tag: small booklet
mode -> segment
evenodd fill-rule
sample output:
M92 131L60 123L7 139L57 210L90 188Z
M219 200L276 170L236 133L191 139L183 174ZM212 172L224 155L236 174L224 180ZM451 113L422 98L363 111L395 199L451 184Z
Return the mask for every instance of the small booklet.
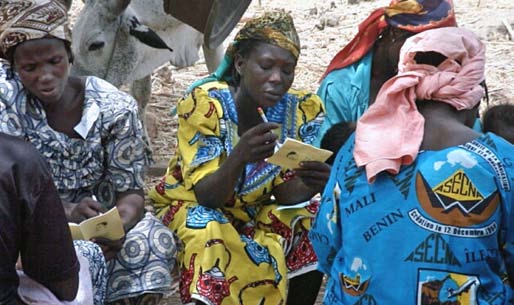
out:
M285 168L292 169L300 167L299 163L303 161L317 161L324 162L333 154L330 150L321 149L291 138L286 138L283 144L278 144L273 155L266 160L268 162Z
M71 233L73 240L88 240L100 237L112 240L120 240L125 234L123 226L117 207L114 207L105 213L96 216L83 221L79 224L73 223L69 223L69 226Z

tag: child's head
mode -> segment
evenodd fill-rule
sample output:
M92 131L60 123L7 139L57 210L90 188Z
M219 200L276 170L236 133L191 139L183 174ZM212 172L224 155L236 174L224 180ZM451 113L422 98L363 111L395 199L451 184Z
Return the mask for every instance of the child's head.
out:
M355 122L341 122L334 125L326 132L321 141L320 146L321 148L329 150L333 152L333 155L325 163L332 165L339 150L345 143L349 137L355 130L356 126Z
M514 104L504 104L500 105L495 105L488 108L485 112L482 119L484 132L491 132L496 134L502 137L508 141L514 144Z

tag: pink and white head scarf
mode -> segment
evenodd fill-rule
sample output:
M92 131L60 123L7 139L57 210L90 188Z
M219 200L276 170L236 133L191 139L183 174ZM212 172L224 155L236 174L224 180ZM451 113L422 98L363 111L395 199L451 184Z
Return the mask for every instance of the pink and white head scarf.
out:
M396 175L401 165L410 165L416 158L423 138L424 128L424 117L417 111L416 100L427 100L448 103L458 110L474 108L484 95L484 91L480 84L484 79L485 46L473 32L464 28L446 27L422 32L409 38L401 48L397 76L390 79L382 86L375 101L357 123L354 157L358 166L365 166L368 182L373 182L376 175L384 170ZM417 52L431 52L438 52L448 58L437 67L424 64L418 64L413 60Z

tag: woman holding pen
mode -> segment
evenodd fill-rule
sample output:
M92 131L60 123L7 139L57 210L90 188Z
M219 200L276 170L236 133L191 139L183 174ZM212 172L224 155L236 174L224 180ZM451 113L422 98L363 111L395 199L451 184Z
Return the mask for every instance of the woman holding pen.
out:
M167 174L149 193L163 222L176 233L184 246L179 256L181 272L181 295L183 303L212 304L303 304L314 304L322 277L316 270L317 261L307 237L311 221L318 207L313 203L306 207L285 209L278 207L308 201L323 189L331 168L322 162L303 162L299 168L281 168L264 161L273 154L275 145L289 137L308 143L315 139L324 116L322 104L317 95L291 89L300 48L299 39L290 16L282 11L274 11L248 22L240 31L226 53L225 59L213 76L193 84L185 98L179 101L178 109L179 121L177 154L170 162Z

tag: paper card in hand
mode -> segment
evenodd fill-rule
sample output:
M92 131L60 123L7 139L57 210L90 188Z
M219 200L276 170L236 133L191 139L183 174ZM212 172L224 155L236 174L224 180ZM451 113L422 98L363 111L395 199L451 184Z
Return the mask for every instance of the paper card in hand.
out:
M333 153L328 150L318 148L291 138L287 138L283 144L279 145L278 150L276 149L275 153L269 158L266 161L273 164L281 166L281 167L290 169L299 168L299 163L303 161L316 161L325 162Z
M123 226L117 207L114 207L107 212L83 221L79 224L69 223L69 227L74 240L88 240L100 237L112 240L120 240L125 234Z

